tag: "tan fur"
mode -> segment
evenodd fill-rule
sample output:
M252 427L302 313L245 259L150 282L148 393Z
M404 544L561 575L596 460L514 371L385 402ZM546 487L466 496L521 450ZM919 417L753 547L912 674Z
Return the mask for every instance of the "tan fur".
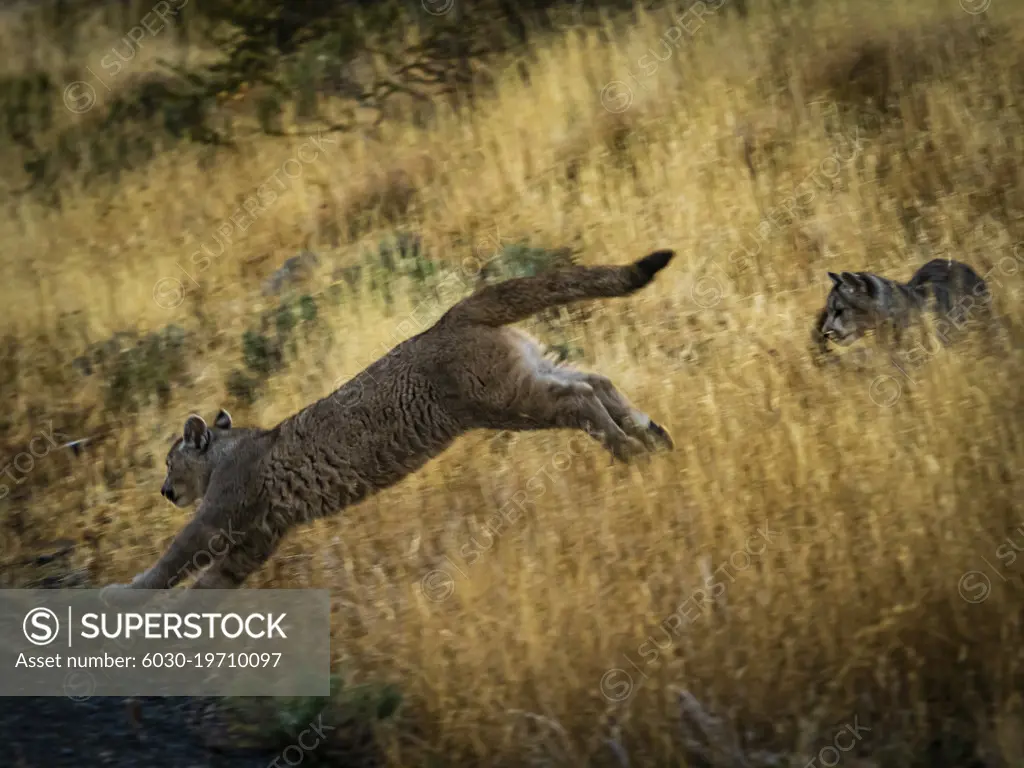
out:
M576 267L486 287L454 306L430 329L400 344L340 388L268 430L232 428L230 416L222 410L211 427L193 414L167 457L168 473L161 492L180 508L199 500L199 509L156 564L133 580L131 587L146 589L170 588L203 566L209 565L193 588L232 588L240 585L271 556L283 536L294 526L332 514L402 480L449 447L458 436L475 429L517 430L580 429L595 437L620 461L673 442L665 430L636 408L605 377L557 365L545 359L541 347L524 332L503 326L549 307L583 299L628 295L648 284L675 254L660 250L630 265L615 267Z

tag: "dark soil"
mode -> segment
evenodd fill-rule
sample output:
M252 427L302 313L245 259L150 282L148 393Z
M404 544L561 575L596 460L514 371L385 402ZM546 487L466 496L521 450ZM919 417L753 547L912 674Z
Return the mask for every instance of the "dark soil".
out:
M94 766L195 768L264 768L280 755L277 750L233 747L217 736L219 725L211 720L216 710L208 700L189 698L144 698L132 700L119 697L94 697L80 702L66 697L0 697L0 740L16 768L84 768Z

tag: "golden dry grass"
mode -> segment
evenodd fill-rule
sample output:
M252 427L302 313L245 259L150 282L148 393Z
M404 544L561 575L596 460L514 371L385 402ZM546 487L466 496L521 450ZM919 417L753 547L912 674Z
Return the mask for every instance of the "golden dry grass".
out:
M680 765L679 688L748 728L752 742L811 761L845 723L870 727L861 744L883 764L969 764L971 750L983 750L984 765L1015 765L1022 760L1020 588L1010 541L1024 547L1023 355L1019 343L997 356L968 355L968 347L939 352L904 376L891 363L815 368L808 350L810 323L826 292L826 270L866 269L906 280L928 257L951 255L988 275L1001 311L1022 327L1024 16L998 1L987 16L988 44L976 42L978 20L952 2L822 4L788 18L711 12L666 55L659 42L675 22L651 15L603 40L596 32L558 37L536 50L528 87L511 72L470 114L439 113L431 129L385 125L380 142L335 135L192 286L177 267L309 139L253 141L206 169L192 149L171 151L110 189L69 197L60 214L11 198L0 221L3 303L9 328L21 341L17 390L5 392L12 452L46 421L100 401L97 385L54 372L79 349L56 333L60 313L81 310L93 339L126 327L207 324L209 349L193 351L194 382L165 413L147 409L109 446L76 462L57 454L39 462L31 502L0 501L0 512L22 532L5 531L3 556L12 561L39 541L61 537L88 542L76 556L98 584L126 580L158 556L190 513L173 509L159 497L161 457L189 411L211 416L225 401L224 376L237 363L243 322L262 306L257 279L305 244L321 248L340 221L339 265L400 220L456 263L498 240L580 245L585 263L623 263L658 247L676 248L679 257L644 294L597 307L586 340L587 361L673 432L678 450L637 469L612 468L600 449L564 433L521 435L505 453L490 447L490 435L470 435L416 476L334 519L297 532L249 586L329 586L339 605L331 648L348 676L397 682L408 697L403 716L380 734L395 765L472 761L500 765L616 765L614 741L636 765ZM275 379L272 392L252 409L233 409L236 422L270 426L328 391L406 335L409 301L391 312L370 295L330 314L342 342ZM837 110L877 93L900 105L902 120L857 126ZM183 280L187 301L168 311L154 302L154 285L163 278ZM381 215L353 242L345 223L374 209ZM802 202L794 218L756 232L794 196Z

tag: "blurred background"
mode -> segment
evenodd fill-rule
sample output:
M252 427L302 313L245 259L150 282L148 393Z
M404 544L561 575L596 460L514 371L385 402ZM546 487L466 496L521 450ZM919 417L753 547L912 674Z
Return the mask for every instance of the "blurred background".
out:
M478 285L568 265L625 263L663 246L679 255L650 288L628 299L577 306L524 322L557 359L599 371L673 434L677 449L640 468L613 467L597 444L575 449L571 433L470 434L416 475L336 517L296 531L246 587L330 588L336 694L324 700L120 700L84 697L0 701L0 729L16 765L265 765L274 759L338 765L753 766L1014 766L1024 764L1020 552L1024 550L1023 287L1024 256L1024 8L1007 0L699 0L695 3L450 0L351 2L259 0L3 3L0 24L0 588L78 588L127 581L161 554L190 515L160 498L164 455L189 414L230 410L236 425L271 426L337 387L396 344L422 330ZM1004 330L997 350L967 343L898 359L870 339L821 365L810 336L834 272L868 270L903 282L932 257L964 260L989 282ZM295 736L318 718L335 725L314 749L294 752Z

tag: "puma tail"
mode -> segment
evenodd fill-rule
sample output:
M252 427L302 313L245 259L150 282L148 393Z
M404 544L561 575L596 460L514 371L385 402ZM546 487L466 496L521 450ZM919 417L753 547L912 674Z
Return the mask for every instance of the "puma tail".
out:
M480 289L451 308L437 324L458 325L481 325L497 327L521 321L545 309L587 299L620 297L629 295L648 285L676 254L671 250L657 250L631 264L622 266L570 267L535 276L512 279Z

